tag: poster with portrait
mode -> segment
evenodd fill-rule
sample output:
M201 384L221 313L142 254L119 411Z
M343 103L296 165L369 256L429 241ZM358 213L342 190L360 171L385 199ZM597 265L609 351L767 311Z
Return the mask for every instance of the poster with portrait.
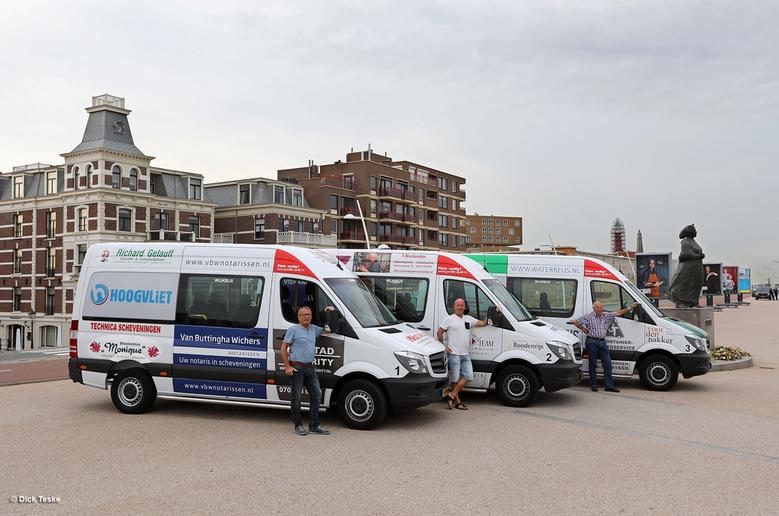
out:
M379 252L370 251L364 252L355 253L352 264L353 272L363 272L386 273L390 271L392 255L391 253L383 253Z
M702 291L703 295L722 295L722 263L703 263L703 287Z
M738 274L738 291L741 293L751 293L751 268L747 267L739 267Z
M657 299L667 298L671 275L671 252L665 252L663 253L640 253L635 256L637 286L647 297Z
M724 294L732 294L737 292L738 272L739 267L734 265L723 266L723 271L722 286Z

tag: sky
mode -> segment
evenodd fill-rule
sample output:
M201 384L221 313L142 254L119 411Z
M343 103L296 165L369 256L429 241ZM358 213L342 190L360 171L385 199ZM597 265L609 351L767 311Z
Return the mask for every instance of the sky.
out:
M0 171L33 162L56 163L81 141L91 96L106 93L125 97L135 143L157 166L204 173L208 182L261 176L275 178L277 169L343 160L348 151L368 148L466 177L468 213L523 216L525 250L552 242L598 252L609 251L609 227L617 216L625 223L628 247L634 248L636 231L642 230L645 251L679 251L678 231L693 222L708 260L752 267L754 283L779 274L778 223L779 177L775 172L779 123L779 3L770 1L615 0L557 1L279 1L51 2L1 0L0 35Z

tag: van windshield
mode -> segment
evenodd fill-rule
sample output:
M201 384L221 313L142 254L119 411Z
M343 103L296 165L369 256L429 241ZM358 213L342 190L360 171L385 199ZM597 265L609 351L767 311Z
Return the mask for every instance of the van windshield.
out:
M358 278L333 278L324 280L332 288L336 295L351 312L363 328L369 328L399 324L399 322L392 314L367 288Z
M660 309L656 307L652 301L648 298L635 286L631 282L626 280L627 281L623 281L623 285L627 286L627 287L635 297L641 301L644 306L649 306L652 311L659 317L668 317Z
M491 291L518 322L532 320L533 316L529 314L525 308L499 281L494 279L483 280L484 285Z

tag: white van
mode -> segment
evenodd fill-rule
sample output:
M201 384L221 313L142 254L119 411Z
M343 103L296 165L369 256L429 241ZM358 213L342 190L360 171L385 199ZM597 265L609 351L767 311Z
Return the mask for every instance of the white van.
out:
M599 299L607 311L615 311L637 302L639 306L616 320L609 329L606 341L611 353L614 377L631 378L637 371L644 387L650 390L669 390L676 384L679 372L686 378L706 374L711 368L708 337L705 331L690 324L666 315L620 272L608 264L596 259L578 256L503 254L477 254L469 256L481 264L527 307L532 314L569 331L584 341L585 335L567 322L591 311L593 302ZM584 374L588 371L585 349Z
M534 319L504 287L475 262L460 255L441 252L391 250L387 251L358 251L341 249L326 251L337 257L349 269L361 277L368 287L397 317L417 329L435 335L443 319L453 312L454 301L459 297L465 300L469 314L479 319L487 316L493 323L473 330L470 351L474 369L474 381L467 385L468 390L487 391L493 383L505 405L526 406L534 400L541 386L549 393L580 383L581 350L578 339L550 324Z
M77 286L71 326L69 372L72 381L103 389L110 388L115 407L124 413L141 413L151 407L157 397L285 408L291 405L290 378L285 375L280 349L286 330L297 321L297 307L311 306L315 325L328 325L331 333L317 339L316 367L323 391L322 408L337 407L345 423L352 428L369 429L381 423L389 409L400 410L422 406L434 400L436 391L446 384L447 366L442 344L396 320L355 275L323 252L284 246L154 243L91 245L86 255ZM328 304L338 308L325 318L324 309Z

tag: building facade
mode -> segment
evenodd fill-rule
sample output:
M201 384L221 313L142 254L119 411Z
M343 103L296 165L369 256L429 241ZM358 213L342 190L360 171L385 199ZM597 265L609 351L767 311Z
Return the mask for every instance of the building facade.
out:
M337 235L328 233L324 218L325 210L313 208L307 203L302 186L265 178L248 179L210 184L205 185L206 199L215 204L214 225L215 229L214 242L221 242L255 244L286 244L314 248L329 247L334 248L337 244Z
M151 165L153 157L144 154L134 145L123 98L103 94L92 99L85 131L81 143L71 151L63 154L64 163L56 166L39 164L20 166L0 175L0 345L3 350L18 350L67 345L74 290L88 245L106 242L140 242L150 240L172 240L210 242L212 237L214 205L203 198L203 178L201 174L158 168Z
M364 248L369 242L372 248L382 244L395 249L424 249L462 252L466 251L465 214L465 178L410 161L393 161L390 157L368 150L348 153L344 161L318 166L311 163L306 167L278 170L278 180L304 187L306 201L311 207L325 210L323 233L337 235L337 246L343 248Z
M523 243L523 222L522 217L487 215L482 215L475 213L466 216L466 223L469 251L494 251L498 252L514 250Z

